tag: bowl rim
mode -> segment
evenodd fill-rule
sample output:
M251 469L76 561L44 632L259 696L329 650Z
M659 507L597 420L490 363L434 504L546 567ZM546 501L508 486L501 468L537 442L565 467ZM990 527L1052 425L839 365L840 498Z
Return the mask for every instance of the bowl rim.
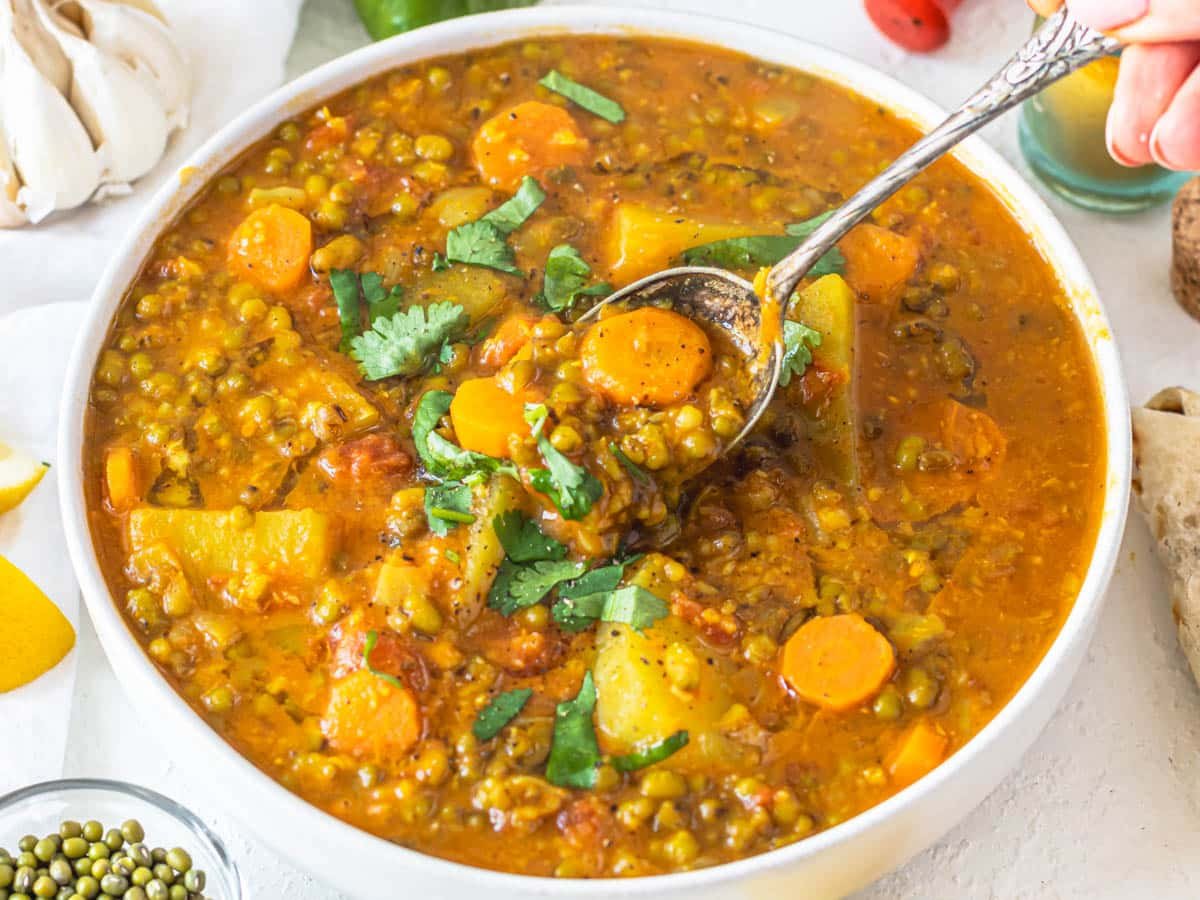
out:
M193 151L179 173L155 194L109 263L94 292L70 358L61 406L58 441L61 509L69 552L90 614L106 654L127 691L148 695L156 708L209 753L214 768L233 783L220 785L228 802L237 796L240 806L268 805L280 813L320 829L324 839L342 849L391 854L391 859L425 877L487 889L539 895L601 897L610 895L617 878L567 879L500 872L451 861L394 844L344 822L287 790L234 749L186 703L143 651L111 597L94 550L83 483L83 428L92 373L117 308L161 231L185 208L213 175L286 118L377 74L423 59L467 52L534 37L598 35L673 39L705 43L815 74L876 102L917 127L929 128L945 117L945 110L880 70L782 31L715 16L616 6L568 5L515 9L454 19L365 46L316 68L256 102ZM814 857L876 829L908 807L946 787L989 748L1009 735L1059 677L1069 679L1097 620L1120 546L1129 499L1131 455L1127 392L1115 342L1093 280L1072 240L1038 194L1000 155L977 136L967 139L953 155L1001 199L1059 278L1087 341L1102 397L1107 466L1101 517L1086 575L1073 606L1033 671L996 715L960 749L930 773L880 803L836 825L790 845L718 865L686 872L618 879L622 892L636 895L712 887L751 875L760 875Z
M177 821L208 846L212 856L223 869L223 873L236 892L237 896L221 900L239 900L247 894L238 865L222 839L193 811L179 802L152 789L118 779L72 777L40 782L17 789L0 796L0 814L26 801L61 792L90 791L120 795L133 798L158 809Z

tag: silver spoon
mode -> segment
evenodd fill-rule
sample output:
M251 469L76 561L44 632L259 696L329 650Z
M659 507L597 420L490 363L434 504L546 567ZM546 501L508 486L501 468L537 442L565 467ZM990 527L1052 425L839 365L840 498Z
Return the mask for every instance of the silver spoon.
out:
M815 263L870 212L957 144L1012 107L1089 62L1111 54L1121 47L1118 41L1075 22L1063 9L1048 19L995 76L936 127L842 205L797 248L770 269L766 280L768 295L781 300L777 305L782 320L794 289ZM691 266L670 268L638 280L612 294L587 313L580 321L596 318L603 307L616 302L627 306L668 305L685 316L723 328L737 348L754 367L750 383L753 393L743 399L747 413L744 427L724 448L724 453L740 442L755 426L777 391L784 355L781 326L767 354L760 338L761 306L750 282L721 269Z

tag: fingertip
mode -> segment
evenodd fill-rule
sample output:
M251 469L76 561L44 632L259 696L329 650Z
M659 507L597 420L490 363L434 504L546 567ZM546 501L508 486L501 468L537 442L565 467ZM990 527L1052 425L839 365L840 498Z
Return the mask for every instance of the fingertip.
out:
M1164 168L1179 171L1188 171L1200 169L1200 123L1193 119L1167 114L1158 123L1151 134L1148 143L1151 159Z

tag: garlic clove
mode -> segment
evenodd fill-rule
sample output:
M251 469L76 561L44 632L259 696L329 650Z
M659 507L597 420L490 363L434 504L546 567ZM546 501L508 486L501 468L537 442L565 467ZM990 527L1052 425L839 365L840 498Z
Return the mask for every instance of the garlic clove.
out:
M56 209L67 209L83 204L95 192L100 180L100 160L84 127L66 99L29 56L15 32L9 0L0 0L0 126L7 138L7 152L23 185L17 190L16 201L34 223Z
M0 0L0 16L6 16L10 24L0 26L4 32L10 31L34 64L59 92L66 96L71 82L71 64L55 39L43 26L33 7L34 0Z
M29 218L17 203L17 197L20 186L20 181L8 151L7 138L0 129L0 228L18 227L27 223Z
M92 45L124 62L142 77L152 83L166 112L170 128L184 127L187 123L190 92L190 74L186 60L158 12L150 3L112 2L108 0L74 0L81 13L79 20L84 33Z
M152 87L121 60L102 51L77 34L72 24L49 8L40 0L33 1L42 24L55 38L71 63L73 74L69 96L70 102L103 157L101 181L105 183L128 183L150 170L164 154L169 128L163 105Z

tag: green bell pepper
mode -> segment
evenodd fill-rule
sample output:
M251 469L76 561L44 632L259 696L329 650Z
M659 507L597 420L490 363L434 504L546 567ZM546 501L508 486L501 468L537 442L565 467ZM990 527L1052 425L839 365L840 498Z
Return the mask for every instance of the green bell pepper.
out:
M379 40L435 22L466 15L532 5L537 0L355 0L355 6L359 16L372 38Z

